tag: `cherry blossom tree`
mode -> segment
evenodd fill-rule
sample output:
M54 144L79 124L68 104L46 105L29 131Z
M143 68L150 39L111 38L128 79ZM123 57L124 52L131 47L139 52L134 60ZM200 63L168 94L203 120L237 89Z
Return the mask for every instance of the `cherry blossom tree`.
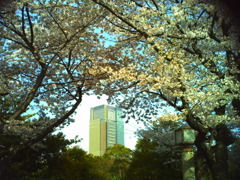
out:
M229 127L239 122L240 108L240 96L239 92L240 86L239 82L240 78L239 29L236 20L222 4L217 1L183 0L173 0L159 1L151 0L147 1L143 0L134 0L128 1L124 0L116 1L92 0L94 2L109 11L111 13L103 21L110 26L101 25L107 31L115 34L119 41L127 41L135 44L134 48L128 50L131 57L135 57L135 63L120 71L112 73L111 78L105 82L106 89L111 97L111 101L126 109L127 116L144 120L158 114L161 108L165 107L166 112L162 113L161 120L186 121L188 125L198 132L195 144L198 150L197 155L206 162L211 172L214 179L227 179L227 146L233 143L233 139L230 132ZM143 57L138 58L135 53L141 51ZM111 86L113 87L115 82L116 89L111 90ZM131 81L136 86L129 86Z
M92 0L73 1L55 0L23 0L1 9L0 16L0 33L1 52L0 96L3 107L9 107L3 117L0 117L0 128L4 135L13 135L19 137L18 143L6 148L10 151L1 156L1 168L20 150L32 145L45 137L57 127L72 120L71 116L81 102L83 95L88 93L101 94L106 93L110 95L113 103L118 104L127 109L127 115L137 117L141 120L145 120L159 114L160 109L165 108L166 112L159 118L163 120L186 121L198 134L195 144L198 149L198 156L203 157L206 161L215 179L227 179L227 146L233 142L228 127L239 120L240 111L239 88L240 71L239 38L239 30L234 27L235 19L227 15L227 11L216 1L184 0L149 1L139 0L128 1L124 0L114 1ZM110 37L115 41L112 46L107 45L104 41ZM22 118L27 113L33 114L28 118Z
M96 27L106 15L107 11L101 8L95 6L86 0L81 1L57 0L24 0L20 2L16 1L1 8L0 15L0 30L1 28L0 41L1 47L0 52L1 56L0 63L0 100L2 109L1 112L0 123L1 135L11 137L15 137L16 142L8 145L1 142L1 147L5 148L5 153L1 153L0 169L3 170L4 168L19 151L24 149L43 139L56 128L67 124L73 121L72 115L82 100L82 96L88 94L95 94L102 95L101 90L100 81L109 77L108 69L111 67L111 72L113 72L119 67L120 63L114 60L118 57L125 58L120 55L121 51L122 45L109 46L104 41L105 37L101 31Z

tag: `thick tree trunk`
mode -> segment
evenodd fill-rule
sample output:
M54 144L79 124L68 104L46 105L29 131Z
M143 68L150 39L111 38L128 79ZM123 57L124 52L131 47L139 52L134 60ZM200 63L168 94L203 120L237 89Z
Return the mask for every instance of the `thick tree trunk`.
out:
M211 173L211 171L210 171L205 158L203 154L199 151L197 151L195 155L195 164L196 180L213 180Z
M214 148L214 156L215 162L213 168L213 172L214 180L228 180L228 151L227 147L234 142L234 139L231 133L225 124L219 124L216 128L216 134L217 132L216 139L216 144Z
M214 179L215 180L228 180L228 156L227 147L224 143L220 142L219 141L216 145L215 154L215 159L216 163L214 163L213 171Z
M196 168L196 179L199 180L211 180L211 175L213 180L228 180L228 148L227 150L228 145L232 144L233 142L233 138L230 132L225 124L220 124L215 128L216 132L215 139L216 145L213 147L207 147L206 143L207 139L206 138L206 134L202 133L198 133L195 143L196 147L197 145L196 162L195 161Z
M198 133L195 142L195 144L197 148L197 151L195 155L195 160L196 176L196 180L213 180L213 175L212 177L214 159L210 149L206 144L207 139L206 137L206 133Z

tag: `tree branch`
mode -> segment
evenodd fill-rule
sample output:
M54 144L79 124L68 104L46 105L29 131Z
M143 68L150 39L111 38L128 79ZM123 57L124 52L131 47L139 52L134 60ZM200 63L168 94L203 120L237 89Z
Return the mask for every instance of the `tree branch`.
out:
M30 15L29 10L27 6L29 5L27 3L26 5L26 10L29 24L30 27L31 39L30 43L33 47L34 37L33 26Z
M117 14L114 10L105 3L103 3L97 0L91 0L94 2L97 4L98 4L106 9L112 14L122 21L123 22L129 26L134 29L141 34L147 37L148 37L148 34L142 31L135 26L127 20L121 16Z
M13 120L18 118L22 113L26 111L27 108L31 102L34 98L38 90L42 83L45 76L46 76L47 70L48 69L47 65L46 65L42 63L42 68L40 74L39 74L35 83L35 84L32 89L29 93L26 99L14 113L9 119L9 120Z

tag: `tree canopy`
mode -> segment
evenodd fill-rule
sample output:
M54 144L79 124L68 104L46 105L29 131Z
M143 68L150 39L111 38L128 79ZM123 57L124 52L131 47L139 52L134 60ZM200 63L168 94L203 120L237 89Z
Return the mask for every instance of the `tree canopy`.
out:
M67 140L62 133L48 135L45 139L31 147L25 149L19 153L14 158L11 163L6 168L4 172L1 177L2 179L11 180L33 180L31 179L39 180L50 179L54 180L56 179L63 180L84 179L82 180L89 179L104 180L109 179L110 175L108 175L107 161L105 159L91 156L87 154L87 152L76 146L70 148L70 146L79 141L73 139ZM4 150L1 149L0 152Z
M137 179L141 180L142 179L147 180L147 179L151 180L164 179L182 179L181 166L181 147L177 146L174 146L175 140L174 134L174 130L179 126L176 122L171 121L165 122L160 123L155 121L143 129L137 131L138 140L136 145L136 149L132 152L132 160L129 167L127 171L127 179Z
M1 111L0 128L6 135L15 135L19 137L19 143L12 148L10 157L19 151L41 140L58 126L73 121L71 116L82 101L82 95L92 93L100 95L104 93L109 95L111 102L126 109L126 116L145 121L156 115L162 120L183 121L199 133L195 142L200 156L203 156L216 179L227 177L226 169L227 151L227 146L234 142L229 129L235 123L239 123L240 107L240 64L239 41L240 33L237 27L237 19L217 0L208 1L192 0L130 0L109 1L101 0L81 1L49 0L22 0L0 9L0 21L1 67L0 74L0 99L3 107L10 107ZM25 121L21 120L26 112L34 115ZM6 156L2 156L0 160L5 161ZM159 112L164 108L165 112Z
M135 58L136 62L127 69L118 73L112 73L112 81L108 81L106 89L109 89L109 84L115 83L126 90L113 94L109 93L112 97L112 101L122 107L126 108L127 114L133 117L137 117L141 120L145 120L155 114L159 114L160 109L165 106L169 107L166 112L160 115L160 119L164 120L183 121L187 122L189 126L198 131L198 135L195 144L206 160L216 179L226 178L227 174L221 169L227 169L225 164L220 162L226 162L227 154L227 146L233 143L233 139L228 127L233 124L239 122L240 98L239 90L240 86L240 71L239 36L240 36L237 19L229 13L228 9L224 8L223 4L216 1L204 1L194 0L188 1L182 0L177 1L173 0L161 1L134 1L112 1L92 0L111 13L103 21L111 26L102 25L106 30L116 35L119 41L127 41L135 43L135 48L129 49L129 53ZM137 58L136 52L141 51L143 58ZM129 87L130 82L135 83L135 87ZM210 148L207 146L209 139L211 143ZM218 156L218 151L223 153Z
M14 144L11 151L1 157L2 164L6 164L9 158L13 156L20 150L30 146L40 141L50 133L57 127L67 124L73 121L72 115L82 100L82 96L88 94L102 94L99 84L100 80L109 78L108 71L109 67L118 68L119 62L111 60L119 56L124 59L124 56L119 55L121 46L109 47L104 43L105 36L96 27L106 15L107 11L95 6L88 1L56 1L52 0L48 1L42 0L38 1L32 0L25 0L23 1L15 1L0 8L0 43L1 47L0 52L1 56L0 63L1 68L0 73L0 95L1 107L0 128L3 133L10 136L15 135L18 137L18 143ZM22 120L22 117L27 114L33 114L30 118Z
M143 50L144 59L136 58L136 65L133 65L123 72L113 73L113 82L121 79L123 88L125 81L135 81L137 85L127 91L121 91L115 94L114 98L120 94L126 96L122 101L118 101L117 97L115 102L129 108L128 112L133 112L137 113L150 105L152 110L159 109L159 104L174 107L175 113L168 113L162 116L165 120L182 120L189 116L188 121L195 129L202 130L206 127L213 127L221 123L226 123L230 121L239 120L238 114L239 92L239 54L238 50L239 44L239 30L234 27L235 23L233 18L223 15L225 10L220 9L220 4L208 2L193 1L189 2L185 1L132 1L128 3L127 1L108 2L93 0L97 3L112 13L104 19L106 23L111 23L111 27L102 25L106 30L118 35L119 40L134 41L136 45L135 48L129 49L134 53L139 50ZM140 118L146 116L137 116ZM132 107L133 103L136 107Z
M56 168L56 164L52 163L60 159L60 157L68 151L69 146L79 141L73 140L75 139L69 140L65 139L64 135L60 133L53 135L49 135L43 140L37 143L33 146L25 149L21 151L12 159L11 164L8 165L5 170L1 177L3 179L7 179L11 180L18 179L32 179L45 173L42 172L48 171L55 166ZM1 133L1 143L3 138L7 138L8 145L15 144L11 141L13 141L14 137L5 137ZM4 152L5 149L0 148L0 153Z
M111 146L107 148L105 153L104 153L103 157L110 160L110 167L109 172L110 172L113 179L120 179L118 180L126 179L126 172L131 162L132 155L132 151L128 148L124 147L124 145L116 144L113 146Z

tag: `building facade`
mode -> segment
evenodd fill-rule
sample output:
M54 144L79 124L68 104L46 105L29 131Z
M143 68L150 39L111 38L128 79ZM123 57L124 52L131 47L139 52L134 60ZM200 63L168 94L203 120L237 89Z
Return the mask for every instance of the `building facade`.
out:
M90 135L89 140L89 152L94 155L100 156L103 155L107 147L112 146L115 144L119 144L124 145L124 122L122 118L121 119L122 113L123 113L121 109L106 105L101 105L90 109L90 127L89 131Z

